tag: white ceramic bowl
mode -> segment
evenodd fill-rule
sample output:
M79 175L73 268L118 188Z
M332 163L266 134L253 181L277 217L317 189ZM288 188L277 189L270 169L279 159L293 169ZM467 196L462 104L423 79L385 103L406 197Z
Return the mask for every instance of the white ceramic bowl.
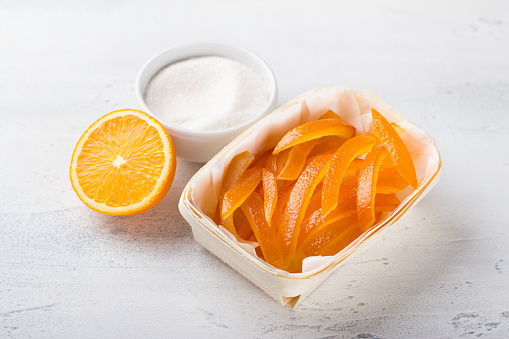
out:
M172 137L178 157L195 162L207 162L230 142L250 126L276 108L278 91L275 76L267 64L260 58L246 49L234 46L214 43L189 43L175 46L161 52L146 62L141 69L136 79L135 90L137 98L144 111L159 120ZM226 57L239 62L253 69L262 79L266 84L270 94L269 101L264 109L243 124L223 130L213 131L200 131L184 128L167 122L162 119L149 108L144 99L144 94L147 84L159 70L172 63L189 58L210 55Z

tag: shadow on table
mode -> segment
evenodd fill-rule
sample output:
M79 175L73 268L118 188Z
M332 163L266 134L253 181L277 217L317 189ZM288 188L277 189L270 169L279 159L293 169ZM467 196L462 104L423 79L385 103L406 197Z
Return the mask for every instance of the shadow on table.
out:
M153 208L141 214L129 216L112 216L97 214L97 223L101 225L112 234L125 237L126 235L135 240L145 239L149 238L156 239L165 239L169 242L179 239L192 237L191 227L189 225L181 215L178 209L178 203L183 190L185 186L190 179L202 165L178 159L174 181L169 191L163 200Z
M419 314L424 306L429 310L431 299L436 306L450 305L461 292L456 292L461 284L471 284L468 280L475 281L477 276L475 271L465 272L462 267L480 239L473 222L476 218L474 209L471 214L461 213L466 210L460 207L468 203L469 197L450 196L454 194L444 189L437 194L431 194L410 212L407 220L391 226L391 230L383 235L386 249L370 248L340 268L301 305L300 310L318 310L334 314L337 321L331 321L330 328L340 328L351 326L350 331L361 333L365 325L369 324L371 333L386 332L390 318L395 324L404 319L407 314ZM398 260L399 267L386 270L392 259L397 258L415 258L410 261ZM402 243L406 236L413 235L419 238ZM371 249L376 251L376 258L367 254ZM450 210L451 206L458 206L458 210ZM408 226L411 222L412 231L407 232ZM399 277L398 282L394 283L395 274ZM435 312L441 312L445 310L437 308ZM372 319L384 319L380 323ZM344 317L351 320L338 320Z

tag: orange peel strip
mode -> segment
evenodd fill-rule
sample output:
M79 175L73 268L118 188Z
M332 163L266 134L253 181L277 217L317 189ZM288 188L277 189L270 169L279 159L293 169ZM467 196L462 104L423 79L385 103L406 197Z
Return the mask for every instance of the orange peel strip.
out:
M316 139L294 146L290 150L284 166L278 176L278 179L289 180L296 180L301 172L303 168L308 155L315 145L317 141Z
M390 123L378 112L374 109L371 110L373 119L374 131L375 135L380 139L390 155L390 156L394 163L396 168L403 178L405 178L415 190L417 187L417 181L415 168L412 159L408 150L398 133Z
M278 195L277 184L275 174L265 168L263 168L262 175L263 193L264 209L265 219L270 227L272 223L272 218L274 211L276 207Z
M256 156L249 166L248 168L257 167L265 167L267 163L268 158L272 155L273 149L273 148L270 149Z
M274 155L284 150L294 146L311 140L318 139L324 136L333 135L337 135L342 137L348 139L355 135L356 129L352 126L346 124L340 120L336 119L325 119L314 121L300 125L291 130L279 141L274 150Z
M286 258L290 257L295 253L299 234L300 223L302 222L307 207L314 190L325 174L329 165L332 155L318 156L303 170L291 192L289 200L284 212L279 230L278 237L283 254Z
M233 219L225 220L221 218L221 211L223 204L223 198L226 192L234 186L242 174L246 170L253 160L254 156L247 151L245 151L233 157L225 171L221 185L218 195L218 202L215 213L214 217L214 221L218 224L222 224L228 231L238 238L238 235L235 228Z
M283 152L275 154L275 153L271 154L267 159L266 168L273 172L277 176L281 171L285 165L290 150L288 149Z
M375 222L375 212L374 208L375 204L376 188L379 169L383 160L388 154L387 150L383 147L379 147L374 149L367 154L364 161L364 165L361 169L359 175L357 191L357 209L360 229L362 233L370 228Z
M263 254L265 261L276 268L281 268L283 264L283 256L274 231L267 223L263 211L263 201L259 194L254 192L249 195L241 206L241 208L252 228L255 236Z
M322 212L325 218L338 205L338 194L343 177L350 163L357 157L370 151L379 141L373 134L365 134L357 136L346 141L336 152L333 157L330 165L324 178L322 193Z
M350 234L355 234L354 240L360 234L358 225L357 224L356 215L351 215L327 225L307 240L302 247L302 250L306 256L317 255L323 247L327 245L332 241L336 239L343 239ZM351 242L350 240L346 245Z
M384 194L396 193L408 187L408 183L399 173L394 167L390 168L380 168L377 183L377 187L376 189L377 193Z
M320 119L318 120L329 119L337 119L341 120L341 118L335 113L331 110L329 110L318 118Z
M293 183L282 189L278 194L278 200L276 206L276 210L274 213L273 218L273 222L272 224L277 233L279 229L279 225L290 196L292 190L295 185L295 183Z
M245 200L257 187L261 180L262 174L262 168L256 167L247 170L242 174L237 182L231 189L226 192L223 198L223 203L221 211L221 218L224 220L232 214Z
M337 150L345 141L345 139L338 136L325 136L318 140L318 142L308 155L309 158L319 155L334 154Z
M237 232L240 237L241 238L245 240L249 240L253 234L253 231L247 219L241 209L237 209L233 214L233 218L235 226Z
M326 240L327 236L330 240L321 247L317 249L315 255L328 256L332 256L338 253L361 235L355 215L346 219L341 220L331 226L335 225L335 228L326 233L324 237Z

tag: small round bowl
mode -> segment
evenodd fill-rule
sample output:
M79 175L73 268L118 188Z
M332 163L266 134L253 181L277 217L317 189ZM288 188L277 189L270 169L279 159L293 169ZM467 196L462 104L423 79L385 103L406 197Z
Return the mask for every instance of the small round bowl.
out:
M137 98L144 111L160 121L162 125L166 128L171 136L175 146L177 157L196 162L207 162L225 146L250 126L275 109L277 104L277 85L275 77L268 65L260 58L248 50L235 46L213 43L189 43L172 47L156 55L145 63L138 74L135 85L135 90ZM162 119L149 108L144 99L145 88L154 75L160 70L171 63L190 58L210 55L226 57L239 62L253 69L262 79L266 83L269 93L269 100L264 109L243 124L228 129L213 131L200 131L184 128L167 122Z

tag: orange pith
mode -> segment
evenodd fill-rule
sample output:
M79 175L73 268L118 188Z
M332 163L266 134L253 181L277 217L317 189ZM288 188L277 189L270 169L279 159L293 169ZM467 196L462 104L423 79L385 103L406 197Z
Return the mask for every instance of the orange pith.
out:
M327 256L334 255L346 247L376 223L381 222L398 208L400 201L395 194L418 182L412 180L412 169L415 177L415 169L407 149L399 135L406 131L398 125L387 121L373 110L374 131L355 137L355 128L347 124L333 111L324 112L318 120L303 124L286 133L274 148L262 151L250 164L243 168L243 173L234 185L226 192L221 190L220 195L222 222L242 234L240 238L255 242L257 256L275 267L291 272L301 272L304 259L309 256Z
M143 112L135 110L120 110L106 114L89 127L79 140L73 154L70 169L71 183L78 197L90 208L101 213L113 215L129 215L143 212L155 206L165 195L169 189L173 180L176 166L176 158L173 143L163 126L153 118Z

